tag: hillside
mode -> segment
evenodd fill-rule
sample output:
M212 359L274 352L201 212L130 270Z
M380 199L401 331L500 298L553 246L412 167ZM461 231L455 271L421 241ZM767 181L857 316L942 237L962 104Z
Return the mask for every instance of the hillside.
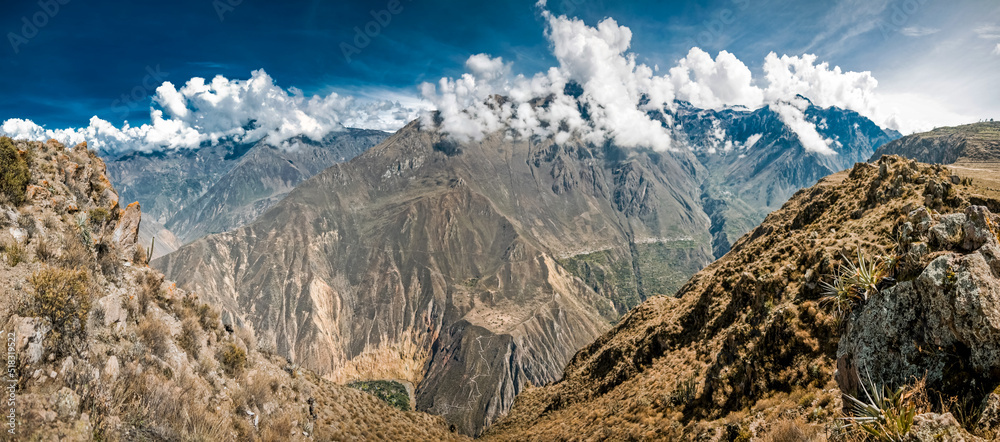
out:
M976 190L982 197L990 199L1000 199L1000 122L984 122L964 126L939 128L929 132L911 135L884 145L877 150L871 159L877 159L883 155L898 155L924 162L948 164L955 174L963 178L973 179L976 183ZM1000 208L994 207L990 209L998 212Z
M464 440L450 431L441 418L413 411L400 411L369 394L329 382L264 348L249 330L222 324L217 310L202 303L196 295L177 288L147 266L143 248L136 243L141 216L137 203L118 209L119 196L104 175L105 164L83 144L69 149L56 142L29 143L0 138L0 302L0 323L8 340L4 440L203 440L207 441L296 440Z
M693 277L675 297L655 297L635 309L610 331L575 355L559 382L522 392L509 414L487 432L487 440L646 439L685 440L823 440L846 421L835 420L849 404L841 392L864 398L865 390L912 385L903 402L922 414L913 419L912 440L975 440L968 431L990 439L1000 432L997 420L999 354L995 349L1000 307L1000 243L995 226L1000 219L981 206L971 206L967 195L977 190L966 184L952 184L950 170L886 155L875 164L862 163L802 191L736 243L730 253ZM891 276L865 292L868 298L832 304L824 298L824 282L832 284L847 262L858 263L859 256L882 263Z
M224 232L248 223L279 201L298 184L334 164L349 160L388 137L383 131L348 129L341 132L334 132L317 142L301 137L289 141L290 148L272 147L264 140L251 144L242 144L229 141L196 149L167 150L149 153L135 152L120 157L108 159L108 175L115 187L121 189L124 199L142 204L147 220L147 231L142 232L143 244L149 244L153 234L158 234L154 257L162 256L207 234Z

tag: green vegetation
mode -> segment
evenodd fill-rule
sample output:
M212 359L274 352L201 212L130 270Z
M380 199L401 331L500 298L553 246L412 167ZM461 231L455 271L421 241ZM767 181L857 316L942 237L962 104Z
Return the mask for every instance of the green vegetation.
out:
M14 267L26 260L26 248L19 242L15 240L5 243L0 243L0 250L6 257L7 264L12 267Z
M641 301L637 287L633 268L630 260L615 257L609 249L588 254L579 255L557 261L568 271L582 280L589 286L611 300L621 313L638 305ZM606 305L597 306L599 311L603 315L611 315L612 313Z
M404 385L398 382L381 380L379 381L361 381L349 383L348 387L357 389L373 395L387 403L391 406L404 411L409 411L411 408L408 392Z
M90 224L93 227L100 229L111 219L111 215L107 209L103 208L96 208L89 211L88 215Z
M922 389L919 385L915 387L901 387L895 390L886 387L878 388L871 380L869 375L868 381L861 380L860 384L864 394L863 398L856 398L848 394L843 395L851 411L851 416L844 418L849 427L858 430L879 441L901 441L911 428L919 406L919 393Z
M0 202L5 199L16 206L25 202L27 186L31 179L31 175L26 155L19 154L18 150L14 145L11 139L7 137L0 137Z
M26 308L28 316L41 317L49 321L52 328L49 337L57 354L66 354L66 342L73 337L82 337L91 305L87 272L54 268L46 268L35 273L28 279L34 290L34 297Z
M890 274L890 268L895 266L895 258L887 258L880 256L868 256L859 245L857 249L857 263L843 256L843 262L833 283L821 282L824 293L822 302L833 306L841 319L851 312L855 304L866 301L869 297L879 293L878 285Z

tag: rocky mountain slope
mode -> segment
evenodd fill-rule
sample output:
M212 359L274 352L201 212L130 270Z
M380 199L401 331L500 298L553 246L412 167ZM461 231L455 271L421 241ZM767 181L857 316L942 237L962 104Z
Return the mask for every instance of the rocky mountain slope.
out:
M400 411L364 392L331 383L273 353L273 349L261 348L250 330L221 324L218 311L202 303L196 295L177 288L147 266L143 248L136 243L141 218L138 203L119 210L119 197L104 174L105 164L83 144L69 149L55 142L33 143L0 140L0 253L0 326L7 343L3 440L209 440L213 441L290 440L460 440L465 438L450 432L441 418L413 411ZM8 170L28 171L9 175Z
M730 232L742 230L733 213L746 225L762 214L761 204L781 204L785 190L772 190L767 198L744 200L737 191L765 179L786 187L807 185L837 165L829 160L809 174L774 177L796 160L818 162L773 113L766 110L755 112L736 111L688 116L690 143L699 143L697 122L732 131L733 135L712 133L715 141L761 134L759 146L702 158L687 150L668 154L588 145L574 139L560 145L550 140L513 140L498 132L480 142L458 144L414 123L351 162L334 167L301 185L277 206L243 229L205 238L153 263L170 277L222 307L233 321L253 327L283 354L333 379L404 379L417 384L418 408L445 416L467 434L477 434L510 406L514 396L529 384L539 385L556 380L571 355L648 296L673 294L687 278L730 247L728 238L717 234L727 225ZM851 123L829 125L831 132L845 128L841 158L868 157L876 145L892 137L854 113L818 108L812 111ZM726 173L710 171L703 162L718 168L753 162L758 170L732 185L724 180ZM718 199L708 198L720 189L728 191Z
M872 159L877 159L884 155L898 155L924 162L947 164L968 162L985 163L1000 162L1000 122L986 122L954 127L942 127L929 132L911 135L881 146L874 154Z
M226 140L214 146L147 153L136 152L121 157L108 159L109 178L122 193L124 199L142 204L147 220L147 231L142 232L143 244L149 244L153 235L159 235L153 253L155 257L162 256L185 244L208 234L223 232L248 223L272 206L301 182L334 164L349 160L385 139L389 134L380 131L348 129L341 132L333 132L318 143L303 137L289 140L287 149L270 146L264 140L251 144L241 144Z
M843 437L841 409L850 417L852 402L842 393L864 399L870 390L910 385L899 405L915 411L905 440L978 440L975 435L992 440L998 433L1000 354L994 349L1000 322L1000 239L997 235L998 216L970 202L968 195L978 193L967 179L953 185L949 169L887 155L874 164L862 163L800 192L734 245L731 252L693 277L675 297L653 297L632 311L612 330L576 354L558 383L522 392L509 414L487 432L488 440L636 440L820 440ZM833 282L853 275L850 265L880 269L868 289ZM823 283L847 288L836 303Z

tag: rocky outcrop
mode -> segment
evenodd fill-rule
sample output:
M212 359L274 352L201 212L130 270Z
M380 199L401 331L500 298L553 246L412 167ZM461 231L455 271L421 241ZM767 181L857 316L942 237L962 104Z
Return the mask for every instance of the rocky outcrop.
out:
M133 202L120 212L116 225L112 233L112 240L126 256L134 256L139 235L142 215L141 208L138 202Z
M940 215L923 208L912 210L900 230L900 250L903 268L909 271L898 276L901 281L868 300L852 317L839 345L838 358L851 360L851 365L880 384L904 385L925 377L928 385L946 395L968 397L977 403L1000 384L1000 248L996 228L999 219L984 207L970 206L962 213ZM846 393L857 395L856 386L841 381L840 388ZM852 376L841 376L846 382Z

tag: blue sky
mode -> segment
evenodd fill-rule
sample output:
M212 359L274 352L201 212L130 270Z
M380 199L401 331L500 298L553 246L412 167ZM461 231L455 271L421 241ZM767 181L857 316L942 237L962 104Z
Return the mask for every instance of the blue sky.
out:
M95 115L119 127L125 119L134 125L149 122L150 95L161 80L180 86L192 77L246 79L254 69L264 69L280 88L299 88L307 95L336 93L375 98L417 98L419 83L463 74L468 57L483 52L512 63L514 73L534 74L556 64L545 35L546 25L534 0L482 2L415 0L340 1L184 0L169 2L87 2L80 0L5 1L0 26L7 38L0 57L0 121L22 117L50 129L83 126ZM554 13L577 17L592 26L609 16L633 31L632 49L640 63L670 68L695 45L714 56L721 50L730 51L758 75L767 53L798 55L807 53L850 71L870 71L879 82L878 92L901 110L940 125L1000 116L1000 3L993 0L896 0L808 1L772 0L653 1L551 0L547 7ZM343 44L354 44L357 28L378 29L370 43L345 58ZM391 22L371 27L376 14L387 9Z

